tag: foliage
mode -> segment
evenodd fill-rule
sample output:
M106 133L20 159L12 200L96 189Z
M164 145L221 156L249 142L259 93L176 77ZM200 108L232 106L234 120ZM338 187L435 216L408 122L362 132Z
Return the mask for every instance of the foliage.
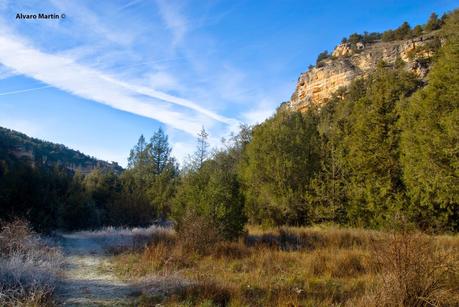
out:
M245 159L240 168L241 178L243 182L246 199L246 211L250 220L254 222L272 224L304 224L310 222L308 218L310 209L304 199L305 187L314 174L318 167L318 135L315 127L317 119L315 112L311 111L304 114L297 112L291 112L279 109L276 115L253 129L252 141L246 146Z
M318 56L316 60L316 67L321 67L323 65L323 61L326 59L327 59L331 56L326 49L325 51L321 52Z
M158 216L163 218L169 214L171 207L170 201L175 191L176 181L178 174L178 167L174 158L170 155L172 150L169 144L167 136L160 127L154 134L147 144L143 135L139 139L137 145L131 150L126 177L132 176L128 180L132 191L141 195L149 201L152 214L149 215Z
M432 13L430 16L428 21L424 28L427 31L432 31L440 29L442 25L442 21L437 17L439 16L435 13Z
M367 44L372 43L381 39L381 33L376 32L372 32L370 33L365 31L363 34L354 33L349 36L348 38L344 38L341 43L349 43L353 48L358 43L362 43Z
M375 244L372 255L376 261L376 269L379 274L379 287L368 297L380 306L452 306L458 303L456 298L452 293L451 283L458 277L456 270L458 260L449 249L441 250L435 242L433 238L423 234L411 231L405 228L398 232L394 232Z
M16 159L32 162L36 167L52 167L56 165L60 165L67 169L79 169L91 168L89 169L101 168L107 170L111 170L117 173L121 173L122 169L116 162L110 163L93 158L78 151L70 149L61 144L57 144L29 137L22 133L12 130L0 127L0 160L10 162Z
M178 230L186 226L186 216L197 216L206 218L213 224L217 231L223 238L230 239L236 238L242 233L245 221L243 209L244 201L240 185L237 177L236 168L237 159L236 152L241 144L235 143L234 147L227 150L218 151L214 153L211 159L204 161L201 165L197 164L195 168L191 168L183 176L175 198L174 217L178 224ZM207 142L201 136L198 139L197 155L201 161L203 151L201 150L209 145L203 146L203 142Z
M401 181L401 168L398 161L399 130L397 123L399 117L397 107L401 98L408 96L417 89L418 83L414 76L399 69L381 67L360 85L364 87L362 95L359 99L344 100L338 107L338 126L334 129L342 131L334 131L337 135L331 136L334 140L337 151L336 159L339 167L342 171L346 181L346 196L348 200L347 216L354 223L368 226L380 223L383 218L393 210L397 210L403 197L403 185Z
M409 38L412 36L411 28L409 24L405 21L401 26L394 30L389 30L384 32L382 35L381 40L387 42L397 40L401 40Z
M415 220L424 227L459 229L458 219L459 213L459 152L458 148L459 140L459 34L459 13L455 12L448 17L444 32L448 42L441 49L440 54L429 75L429 81L426 87L419 91L403 105L402 111L401 126L403 130L401 144L402 149L401 162L403 166L403 178L408 190L411 202L411 211L414 215Z
M444 24L444 20L447 15L439 19L437 13L432 13L427 22L424 26L420 25L417 25L412 29L409 24L405 21L401 26L394 30L388 30L382 33L381 38L382 41L389 42L391 41L407 39L420 36L425 32L431 32L440 29Z

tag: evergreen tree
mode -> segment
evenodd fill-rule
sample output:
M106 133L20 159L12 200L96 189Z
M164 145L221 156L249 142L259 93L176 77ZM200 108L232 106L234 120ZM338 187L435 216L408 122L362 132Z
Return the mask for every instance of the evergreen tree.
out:
M252 141L246 146L245 155L240 170L240 175L243 181L246 199L246 212L252 222L278 225L287 223L294 224L306 224L310 222L309 217L310 209L307 205L304 196L310 180L318 167L319 159L318 149L317 118L314 111L310 111L305 114L279 109L276 115L253 129Z
M321 67L323 65L323 61L328 58L330 57L330 55L326 49L325 51L321 52L318 56L316 60L316 65L317 67Z
M170 213L171 200L175 192L176 179L178 175L178 166L175 160L171 155L172 148L169 146L168 137L160 127L152 136L149 143L145 143L145 137L141 136L137 144L131 151L127 173L136 181L130 184L132 189L141 194L150 202L150 206L154 215L164 218ZM139 199L138 203L142 204L144 199Z
M237 153L238 149L234 147L227 148L229 149L217 152L210 158L202 162L199 168L191 168L188 172L184 173L176 194L174 200L173 215L179 229L183 226L184 221L184 217L196 216L203 217L213 225L222 238L227 239L235 239L242 233L245 222L245 217L243 208L244 204L244 200L239 182L237 176ZM202 141L202 132L200 137Z
M405 21L401 26L394 31L394 38L398 40L400 40L408 38L410 35L411 37L411 28L408 22Z
M320 168L310 183L309 190L306 196L312 208L311 218L315 223L326 222L334 222L339 224L343 224L347 222L345 205L348 201L346 197L346 183L343 168L338 159L340 155L340 143L342 140L340 135L343 131L341 125L336 119L341 118L345 118L344 115L338 114L336 109L338 105L343 103L341 97L345 94L344 90L337 92L325 106L321 109L318 127L318 131L320 138ZM347 112L343 107L338 110L346 114Z
M418 25L417 25L413 28L412 33L413 37L416 37L422 35L423 31L423 30L422 26Z
M195 152L192 158L192 167L197 169L201 168L205 160L208 158L209 152L208 134L203 126L201 130L198 134L197 143L197 147Z
M412 94L418 86L415 76L400 69L381 66L363 82L354 97L350 96L338 107L343 109L341 123L339 117L336 124L341 126L343 130L338 135L339 139L335 141L338 154L338 161L345 177L348 203L347 212L349 220L358 225L371 226L384 222L385 217L392 212L400 209L399 207L403 202L403 186L401 180L401 168L399 164L399 146L398 107L400 100Z
M442 22L438 17L439 16L435 13L432 13L426 25L425 26L425 30L430 32L431 31L435 30L440 29Z
M168 137L160 127L154 134L151 139L149 145L150 155L153 161L153 174L157 175L161 174L166 167L171 161L169 160L171 159L170 155L172 148L169 146Z
M414 95L408 102L402 112L402 154L401 159L403 167L404 179L411 197L413 213L419 224L426 228L435 225L440 228L459 229L458 221L459 215L459 106L459 11L455 11L448 18L443 31L447 43L440 49L440 54L430 73L427 86Z
M130 152L128 160L128 169L132 170L138 175L139 179L146 180L149 175L153 172L152 157L150 149L151 146L146 142L145 138L142 134L134 148Z

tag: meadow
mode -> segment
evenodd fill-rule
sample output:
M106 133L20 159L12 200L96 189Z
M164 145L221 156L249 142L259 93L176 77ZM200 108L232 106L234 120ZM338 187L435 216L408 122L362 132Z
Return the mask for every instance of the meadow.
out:
M220 242L212 240L212 235L197 226L192 226L187 231L187 237L175 232L162 233L144 247L131 250L117 251L110 268L121 278L141 285L142 293L139 302L140 306L226 306L457 306L459 302L459 237L452 235L433 236L406 229L392 232L386 232L328 226L302 227L287 227L272 229L265 229L251 226L241 240L230 242Z

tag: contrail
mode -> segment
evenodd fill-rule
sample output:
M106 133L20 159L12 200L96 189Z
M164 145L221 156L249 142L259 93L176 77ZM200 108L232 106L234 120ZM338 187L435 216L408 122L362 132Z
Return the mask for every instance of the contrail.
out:
M32 88L21 90L12 91L1 93L0 92L0 96L3 96L16 94L28 92L34 91L38 90L53 87L49 85L46 86L39 87L33 88Z

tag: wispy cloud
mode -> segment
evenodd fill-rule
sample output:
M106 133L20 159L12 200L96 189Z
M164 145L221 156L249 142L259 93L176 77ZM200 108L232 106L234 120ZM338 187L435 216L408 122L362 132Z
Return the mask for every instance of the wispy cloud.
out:
M70 1L50 0L51 5L53 6L58 10L67 14L67 19L71 19L72 26L68 28L61 27L59 30L65 29L66 30L73 30L74 32L69 34L74 36L81 35L87 35L89 34L96 35L113 44L128 46L134 41L136 33L125 31L120 31L123 29L120 24L115 26L106 22L95 12L78 1ZM83 29L86 29L86 32L79 32Z
M13 76L17 74L11 69L0 64L0 80L8 78Z
M188 30L188 22L184 15L181 14L177 8L177 6L174 6L172 2L168 0L156 0L156 3L159 10L160 15L167 29L171 30L173 37L173 45L177 45L181 42Z
M102 78L112 83L120 86L140 94L165 101L188 108L194 110L203 114L213 119L229 125L237 125L240 121L223 116L204 108L193 102L189 100L178 97L159 91L146 87L132 84L121 81L105 75L101 75L101 79Z
M118 10L118 12L120 12L124 10L134 6L138 4L143 1L145 0L133 0L121 6Z
M158 120L173 127L194 135L201 129L202 121L197 117L190 117L188 113L171 110L170 103L182 106L198 112L212 119L228 124L233 123L237 121L219 115L201 107L197 104L188 100L124 81L102 72L77 63L73 59L40 51L30 46L27 42L20 38L4 31L0 38L0 62L21 74L26 75L47 84L78 96L105 104L117 109Z
M19 90L13 91L9 91L0 93L0 96L4 96L23 93L34 91L35 91L47 88L48 88L52 87L48 85L48 86L35 87L33 88Z
M278 105L277 101L273 101L268 99L261 99L259 103L253 108L243 113L242 115L245 122L250 125L257 124L262 122L267 118L273 115L273 114L275 110Z
M22 3L10 1L4 13L0 14L0 76L22 75L39 81L54 89L40 92L40 88L31 88L29 80L19 77L7 84L24 81L26 85L5 89L0 96L17 95L31 91L39 97L47 97L58 90L117 109L162 122L167 130L176 156L181 160L194 149L196 135L203 125L210 134L209 141L213 146L219 146L220 138L238 129L240 120L249 123L259 122L272 113L276 103L259 103L266 98L270 101L278 99L271 84L261 77L262 82L254 82L255 74L246 69L252 64L239 56L235 57L227 42L221 40L213 31L218 23L234 9L234 5L222 5L215 2L200 2L169 0L133 0L117 2L109 2L44 0L40 2L28 1ZM67 19L54 22L9 22L9 16L30 6L66 13ZM142 133L147 134L157 122L137 120L129 128L133 136ZM120 152L115 155L115 150L108 156L119 159L127 152L132 140L121 136L112 149L118 147ZM61 141L93 153L95 147L87 147L88 139L75 145L70 137ZM75 118L75 124L81 124L85 119ZM103 156L104 148L100 148L99 155ZM97 111L101 117L104 111Z

